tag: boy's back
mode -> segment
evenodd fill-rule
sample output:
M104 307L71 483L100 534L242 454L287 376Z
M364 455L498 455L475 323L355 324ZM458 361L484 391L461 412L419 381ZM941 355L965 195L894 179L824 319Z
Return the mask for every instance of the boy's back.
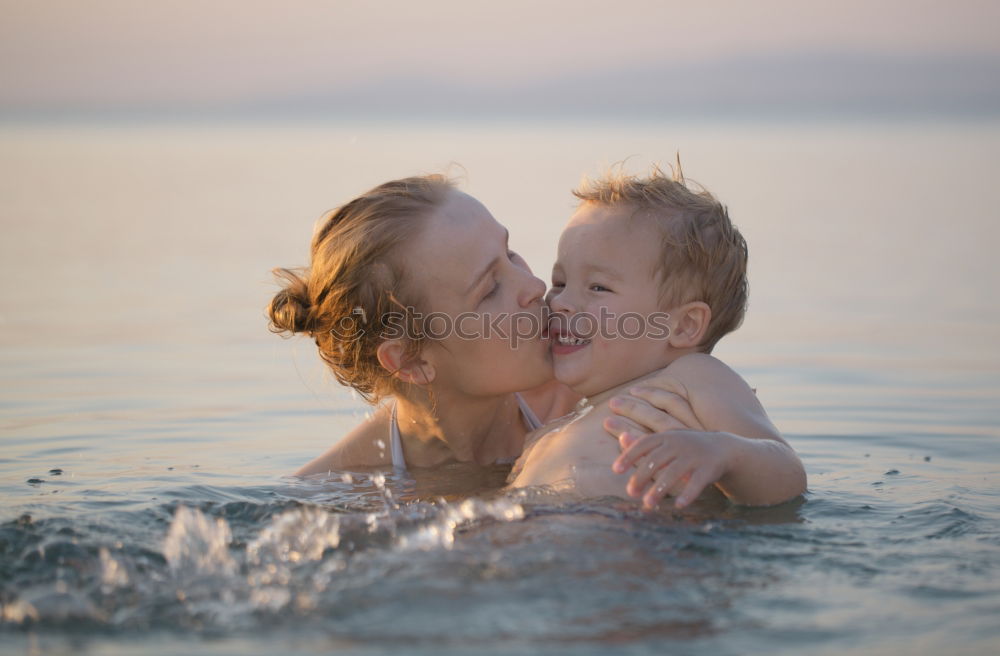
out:
M620 452L617 441L602 428L603 421L613 414L605 402L596 408L589 405L564 418L538 429L528 437L529 443L511 473L511 487L547 485L557 491L583 497L610 496L626 497L627 474L615 474L610 466Z

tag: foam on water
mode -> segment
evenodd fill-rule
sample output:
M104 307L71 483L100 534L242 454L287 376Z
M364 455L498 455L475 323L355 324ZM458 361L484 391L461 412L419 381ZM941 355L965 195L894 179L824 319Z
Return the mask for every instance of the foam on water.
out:
M850 469L815 477L810 500L767 509L740 509L704 499L688 513L647 513L624 501L551 502L543 490L444 501L415 499L406 480L362 472L311 481L273 489L267 502L260 488L216 490L214 496L233 500L192 504L179 501L123 513L110 523L23 516L0 525L0 630L10 637L64 635L98 644L108 630L127 642L153 632L170 645L183 638L258 636L259 648L283 640L306 646L314 639L359 641L388 649L402 642L448 649L501 640L541 648L546 644L640 645L673 641L692 653L725 653L735 631L745 648L807 648L820 636L832 646L862 639L886 651L904 653L918 643L939 640L960 617L978 628L963 640L971 647L999 637L973 618L991 613L1000 594L994 574L1000 566L1000 534L995 509L975 509L960 488L934 489L918 472L944 467L891 450L889 461L877 458L875 477Z
M66 543L49 537L36 541L40 525L26 516L5 527L4 550L21 540L25 543L12 579L0 589L0 616L7 625L30 627L89 625L128 628L172 626L230 631L252 626L258 614L309 613L348 567L364 568L364 554L374 551L382 557L403 558L411 551L452 550L458 533L487 522L516 522L526 516L521 504L507 498L398 505L380 473L370 477L385 505L380 512L335 512L317 505L300 505L274 513L261 525L255 518L277 506L240 507L232 520L240 523L241 534L256 533L247 541L234 541L230 520L187 505L176 505L159 550L162 561L127 547L129 524L124 522L114 547L105 546L100 536L85 537L68 530ZM23 562L39 561L40 567L24 569ZM34 579L32 586L23 586L27 579Z

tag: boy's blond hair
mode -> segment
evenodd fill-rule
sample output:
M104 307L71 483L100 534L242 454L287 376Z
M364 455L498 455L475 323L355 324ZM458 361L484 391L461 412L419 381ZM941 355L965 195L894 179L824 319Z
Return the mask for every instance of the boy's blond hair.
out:
M748 250L743 236L731 222L726 208L705 189L694 191L688 188L678 163L669 177L656 165L646 179L614 169L596 180L586 179L573 194L584 202L631 210L630 217L653 219L662 236L661 253L655 264L654 273L661 278L661 302L667 307L694 301L704 301L711 309L711 319L699 349L709 354L719 339L742 324L748 300L747 260Z

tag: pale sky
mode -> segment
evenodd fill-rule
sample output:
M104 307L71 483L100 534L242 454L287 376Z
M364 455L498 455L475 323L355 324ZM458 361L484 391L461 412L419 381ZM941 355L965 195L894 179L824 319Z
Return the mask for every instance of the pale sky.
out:
M842 53L892 57L964 55L1000 59L1000 1L860 0L655 1L637 0L551 2L518 0L485 3L470 0L265 2L260 0L181 1L91 0L0 1L0 111L63 108L223 107L317 96L360 95L404 80L418 90L439 84L496 90L534 84L544 86L549 80L657 66L677 69L756 56L836 55Z

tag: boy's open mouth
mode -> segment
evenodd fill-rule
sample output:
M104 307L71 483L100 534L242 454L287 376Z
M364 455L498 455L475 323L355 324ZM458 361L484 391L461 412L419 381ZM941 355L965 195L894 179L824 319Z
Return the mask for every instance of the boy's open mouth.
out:
M551 342L551 350L554 355L566 355L582 348L589 344L591 340L574 336L568 329L566 316L556 315L550 321L548 327L548 332Z

